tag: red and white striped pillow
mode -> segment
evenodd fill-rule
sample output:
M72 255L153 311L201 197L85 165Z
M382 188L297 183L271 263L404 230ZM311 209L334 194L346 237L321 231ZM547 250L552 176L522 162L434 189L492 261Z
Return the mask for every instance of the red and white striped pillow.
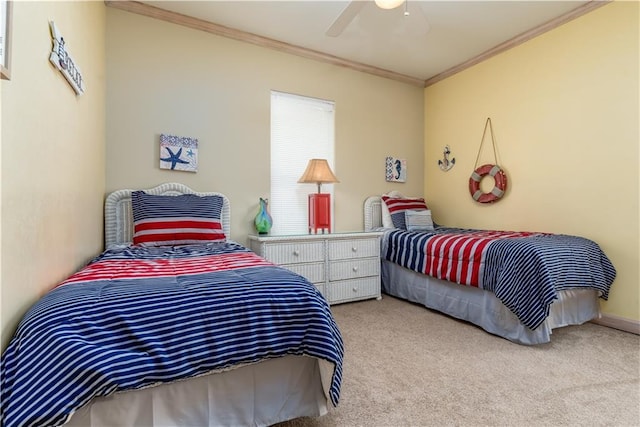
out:
M422 198L393 198L385 195L381 197L388 209L394 226L396 228L403 229L407 229L406 225L405 216L405 211L424 211L428 210L425 200Z
M219 196L199 196L191 194L175 195L151 195L141 191L133 191L132 196L132 207L134 223L133 243L138 245L151 246L181 245L197 243L219 242L227 240L222 228L221 217L223 199Z

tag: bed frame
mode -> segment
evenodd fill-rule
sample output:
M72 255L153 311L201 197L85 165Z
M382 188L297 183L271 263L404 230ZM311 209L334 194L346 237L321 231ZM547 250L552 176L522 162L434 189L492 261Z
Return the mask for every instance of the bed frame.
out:
M66 425L87 427L104 426L201 426L240 425L265 426L304 416L314 417L326 414L330 405L328 397L332 368L329 362L309 357L291 355L202 376L138 390L121 392L110 396L97 398L74 414ZM105 204L105 248L130 243L132 239L133 225L131 206L131 194L133 190L117 190L107 196ZM183 184L167 183L145 191L150 194L171 195L187 194L206 195L218 195L223 197L222 222L225 235L230 236L230 204L227 197L219 193L194 191Z
M559 292L559 298L551 304L549 316L541 326L532 330L523 325L515 315L492 293L478 288L456 284L424 275L382 259L381 272L383 292L396 297L420 304L456 318L464 320L479 326L488 332L502 337L519 344L539 344L549 342L553 329L565 326L581 324L600 317L599 304L597 291L589 289L573 289ZM364 201L364 217L365 231L382 229L381 197L372 195ZM382 249L384 252L386 242L383 235Z

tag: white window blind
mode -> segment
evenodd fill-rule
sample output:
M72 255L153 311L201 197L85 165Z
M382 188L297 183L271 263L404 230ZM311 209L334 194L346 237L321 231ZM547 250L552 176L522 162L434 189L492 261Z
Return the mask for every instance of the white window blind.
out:
M326 158L334 173L340 178L334 167L334 102L273 91L271 97L271 173L269 209L273 220L271 234L286 235L308 233L308 194L317 192L317 184L301 184L297 182L303 174L310 158ZM322 192L332 194L331 217L333 223L333 184L322 184Z

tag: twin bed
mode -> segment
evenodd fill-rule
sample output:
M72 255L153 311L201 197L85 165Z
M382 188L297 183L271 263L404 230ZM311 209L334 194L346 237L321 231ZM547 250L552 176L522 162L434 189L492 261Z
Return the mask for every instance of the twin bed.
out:
M322 295L304 278L266 261L230 239L230 207L228 198L218 193L199 193L179 184L166 184L146 191L120 190L108 195L105 206L105 250L81 270L50 291L27 312L2 357L2 424L7 427L28 425L127 426L167 426L268 425L303 416L320 416L339 403L344 348L340 332Z
M30 425L108 426L271 425L297 417L322 415L339 403L344 349L342 338L325 299L308 280L262 258L230 239L230 201L220 193L198 193L181 184L170 183L144 191L120 190L108 195L105 205L105 251L38 301L25 315L1 359L2 424L7 427ZM392 208L378 195L364 201L365 230L384 230L381 253L382 291L476 324L489 332L521 344L547 343L554 328L583 323L599 316L598 298L606 299L616 271L596 243L579 237L537 233L511 233L434 227L423 199ZM385 215L392 217L394 224L390 227Z
M599 298L606 299L615 275L614 267L595 242L580 237L542 233L469 230L434 225L424 200L371 196L364 201L364 215L365 230L384 230L381 248L381 262L382 288L384 293L410 301L472 323L491 333L520 344L539 344L549 342L554 328L580 324L599 317ZM424 214L416 221L410 215Z

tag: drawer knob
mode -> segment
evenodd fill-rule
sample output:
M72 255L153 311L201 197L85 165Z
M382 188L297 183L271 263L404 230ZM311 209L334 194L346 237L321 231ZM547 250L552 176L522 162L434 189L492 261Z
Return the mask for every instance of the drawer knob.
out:
M352 290L354 293L358 292L358 288L357 287L353 287Z
M358 271L358 267L356 266L354 266L353 269L354 272L357 272Z
M352 247L352 251L355 252L357 252L357 247Z
M293 255L297 257L298 255L299 257L299 252L296 250L294 250L293 253Z

